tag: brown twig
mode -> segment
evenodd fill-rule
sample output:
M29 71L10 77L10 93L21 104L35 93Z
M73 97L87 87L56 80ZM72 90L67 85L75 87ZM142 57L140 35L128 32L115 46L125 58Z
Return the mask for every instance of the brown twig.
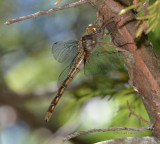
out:
M38 16L43 15L49 14L57 11L69 8L76 7L80 5L82 5L90 2L87 0L80 0L80 1L66 5L61 7L55 8L50 9L46 11L41 11L25 16L14 19L7 20L4 24L8 25L21 21L28 19L34 18Z
M130 108L129 103L127 100L127 106L130 112L129 116L130 115L133 115L139 119L143 121L149 125L151 124L146 120L140 116L134 113L134 111Z
M126 130L131 131L140 131L151 130L153 126L154 125L152 125L148 126L139 128L134 128L120 127L115 127L103 129L92 129L87 131L83 131L77 132L73 134L69 135L63 139L64 142L76 137L82 135L90 134L91 133L99 132L114 131Z

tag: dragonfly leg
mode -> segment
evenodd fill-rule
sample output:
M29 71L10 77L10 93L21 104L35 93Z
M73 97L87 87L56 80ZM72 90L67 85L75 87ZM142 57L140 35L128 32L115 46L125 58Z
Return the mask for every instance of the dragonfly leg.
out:
M106 22L104 22L104 15L103 17L103 22L100 29L101 29L102 34L101 35L98 39L102 39L109 35L110 35L115 31L116 27L120 20L117 22L116 23L114 30L110 32L106 33L104 33L105 31L105 26L106 26L111 23L114 22L113 18L115 17L113 17Z
M118 18L114 16L112 17L107 21L102 24L103 29L104 28L111 23L114 23L115 21L115 25L112 30L109 30L111 31L105 34L104 34L104 30L103 32L104 37L103 35L102 39L103 38L109 35L110 34L111 35L117 30L116 27L119 28L119 23L121 23L121 18ZM113 20L116 18L118 20Z
M115 47L115 45L107 43L102 42L98 42L98 44L102 45L111 46Z
M100 48L104 51L109 54L113 54L118 52L111 52L110 52L105 49L102 45L111 46L116 47L116 50L119 51L123 51L121 52L126 51L128 50L126 50L121 48L121 47L126 45L129 44L135 44L133 43L126 43L121 45L117 47L115 43L114 42L114 41L111 42L114 44L110 44L102 42L98 42Z
M131 21L135 21L136 19L134 17L134 19L130 16L128 16L122 19L118 22L118 28L122 27L126 24Z
M98 42L99 45L101 49L107 53L111 54L116 53L118 52L108 52L102 45L110 46L115 47L117 51L127 51L121 48L121 47L127 44L134 44L132 43L127 43L122 45L118 47L116 45L113 40L112 42L113 44L106 43L102 42Z
M113 40L115 39L112 39L112 43L114 44L114 47L116 47L116 50L121 52L128 51L124 49L122 47L128 44L136 44L132 42L130 42L119 45Z
M113 51L113 52L108 51L99 43L98 43L99 47L105 52L108 54L113 54L118 53Z
M103 39L104 38L110 34L114 33L113 32L112 30L112 32L104 33L105 31L105 26L115 21L112 19L115 17L113 17L106 22L104 22L104 14L102 17L102 22L103 20L101 27L100 28L102 33L100 37L99 38L99 39ZM116 24L115 28L117 25L117 24L119 21L116 23ZM97 19L96 24L97 22L97 21L100 19ZM99 14L99 13L98 12L98 14ZM99 18L99 17L98 16L98 18ZM114 28L114 30L115 30L115 29Z
M111 33L107 32L109 33L103 34L102 39L109 35Z

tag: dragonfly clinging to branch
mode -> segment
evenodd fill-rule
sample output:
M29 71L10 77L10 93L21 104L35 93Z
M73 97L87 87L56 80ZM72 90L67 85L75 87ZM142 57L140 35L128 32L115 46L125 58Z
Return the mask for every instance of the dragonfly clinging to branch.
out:
M100 42L98 42L98 40L103 38L104 34L103 33L103 29L102 25L101 27L97 24L89 24L86 28L86 33L88 34L83 35L79 41L78 41L58 42L54 43L52 49L53 55L57 61L61 62L65 61L69 61L70 63L61 74L59 78L60 80L66 72L67 72L67 75L60 85L59 89L51 103L49 107L45 117L45 121L48 122L54 110L56 105L67 87L78 72L82 69L88 64L93 53L97 45L99 45L104 51L108 53L109 52L105 50ZM70 55L71 51L74 54Z

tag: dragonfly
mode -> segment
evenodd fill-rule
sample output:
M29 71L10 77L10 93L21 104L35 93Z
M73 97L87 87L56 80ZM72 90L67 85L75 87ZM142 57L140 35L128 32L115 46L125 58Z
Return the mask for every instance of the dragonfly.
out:
M84 68L84 72L87 64L88 64L93 53L94 52L97 45L106 52L109 53L102 45L103 44L99 42L98 43L99 39L103 39L104 35L107 36L104 33L104 31L103 26L101 26L97 24L89 24L86 28L86 34L82 36L80 40L79 41L75 41L71 40L67 42L55 42L52 47L52 52L55 59L60 62L69 61L70 63L64 70L59 77L59 79L63 78L66 73L67 73L67 75L64 80L58 80L60 81L59 88L53 100L52 100L45 117L45 122L48 122L51 117L54 110L58 102L63 94L65 90L76 75L78 72ZM72 55L70 54L71 52L72 54Z

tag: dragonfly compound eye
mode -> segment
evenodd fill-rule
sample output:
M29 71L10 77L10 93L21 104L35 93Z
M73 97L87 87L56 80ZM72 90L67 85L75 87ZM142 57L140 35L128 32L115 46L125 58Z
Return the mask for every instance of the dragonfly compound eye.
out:
M89 34L93 33L97 33L97 30L100 28L99 25L95 24L89 24L86 28L86 32Z

